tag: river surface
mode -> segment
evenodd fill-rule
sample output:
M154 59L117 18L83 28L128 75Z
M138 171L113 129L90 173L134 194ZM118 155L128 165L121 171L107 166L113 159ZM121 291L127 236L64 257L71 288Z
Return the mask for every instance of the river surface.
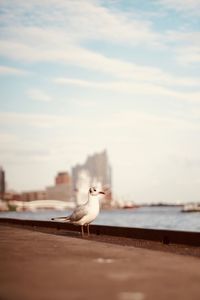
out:
M102 210L97 218L93 223L94 224L115 226L132 227L144 228L165 229L178 230L189 231L193 231L200 232L200 213L182 213L180 207L142 207L135 209L122 209L106 210ZM49 220L53 217L67 215L71 212L69 211L59 211L45 210L47 211L27 212L0 212L0 217L11 218L27 219L42 220Z

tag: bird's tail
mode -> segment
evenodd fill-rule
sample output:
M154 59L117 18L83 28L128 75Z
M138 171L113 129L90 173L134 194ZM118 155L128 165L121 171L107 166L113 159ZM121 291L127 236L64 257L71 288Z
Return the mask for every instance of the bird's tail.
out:
M51 218L51 220L56 221L62 221L69 222L69 220L70 222L69 217L54 217L56 218Z

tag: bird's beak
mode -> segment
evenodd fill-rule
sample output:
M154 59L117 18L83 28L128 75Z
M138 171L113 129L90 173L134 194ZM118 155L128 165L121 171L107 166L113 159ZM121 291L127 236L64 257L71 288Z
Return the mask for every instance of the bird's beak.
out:
M101 191L100 190L99 194L104 194L105 196L105 192Z

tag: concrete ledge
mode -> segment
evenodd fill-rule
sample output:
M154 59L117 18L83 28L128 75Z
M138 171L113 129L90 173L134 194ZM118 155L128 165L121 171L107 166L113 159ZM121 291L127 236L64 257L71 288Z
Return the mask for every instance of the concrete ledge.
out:
M157 242L167 245L172 244L184 245L196 247L200 247L200 232L194 232L178 231L168 230L148 229L138 228L120 227L112 226L94 225L90 225L90 231L91 233L99 236L102 235L127 238ZM0 223L4 223L20 225L38 228L59 229L75 232L80 231L80 227L68 223L51 221L24 220L18 219L0 218Z

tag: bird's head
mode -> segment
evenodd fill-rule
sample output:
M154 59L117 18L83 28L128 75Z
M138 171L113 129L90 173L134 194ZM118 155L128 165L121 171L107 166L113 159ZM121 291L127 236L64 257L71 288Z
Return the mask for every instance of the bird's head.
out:
M89 195L93 196L97 196L102 194L106 194L102 191L100 191L95 187L90 187L89 191Z

